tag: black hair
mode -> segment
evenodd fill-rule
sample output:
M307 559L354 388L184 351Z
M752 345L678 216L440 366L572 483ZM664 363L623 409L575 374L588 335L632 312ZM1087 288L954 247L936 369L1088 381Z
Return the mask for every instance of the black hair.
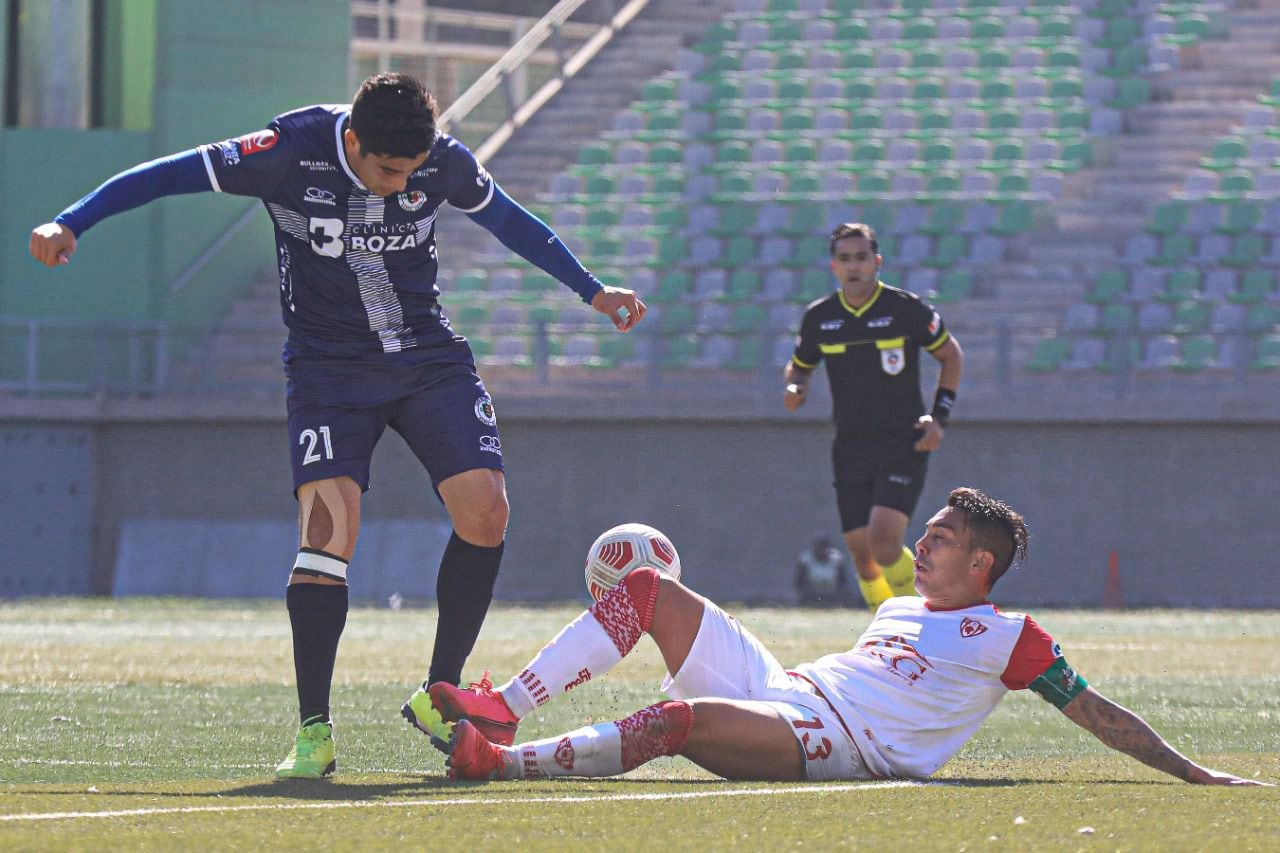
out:
M350 125L360 144L361 154L414 158L429 150L437 138L436 122L438 106L435 97L415 78L395 72L383 72L371 76L362 83L352 103Z
M947 505L964 512L972 548L990 551L995 558L989 576L988 589L1012 566L1025 560L1028 541L1028 532L1023 516L1006 504L987 495L980 490L968 487L953 489L948 498Z
M871 226L861 223L841 223L831 232L829 240L829 251L832 258L836 253L837 243L849 237L863 237L868 240L873 254L878 254L878 241L874 230Z

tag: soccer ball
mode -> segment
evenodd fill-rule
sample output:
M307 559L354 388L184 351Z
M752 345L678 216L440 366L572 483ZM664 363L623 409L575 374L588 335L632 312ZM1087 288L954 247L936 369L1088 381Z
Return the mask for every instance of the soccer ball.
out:
M649 566L677 580L681 577L681 565L678 553L668 537L657 529L640 523L626 523L607 530L598 537L589 549L585 567L586 586L593 599L598 600L609 590L616 586L627 574L638 567Z

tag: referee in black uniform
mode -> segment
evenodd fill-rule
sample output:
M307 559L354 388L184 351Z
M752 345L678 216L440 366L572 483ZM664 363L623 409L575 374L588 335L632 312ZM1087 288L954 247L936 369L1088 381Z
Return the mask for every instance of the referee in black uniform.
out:
M940 446L963 370L963 352L935 310L914 294L881 283L878 276L881 263L875 231L866 224L843 223L830 236L831 267L839 286L835 292L807 306L793 356L785 370L784 405L793 412L804 403L813 371L825 358L832 396L836 434L833 446L834 483L844 538L852 556L864 598L873 610L892 595L915 595L913 554L902 544L911 515L922 492L930 453ZM941 363L940 375L932 411L926 414L920 388L920 352L922 348Z

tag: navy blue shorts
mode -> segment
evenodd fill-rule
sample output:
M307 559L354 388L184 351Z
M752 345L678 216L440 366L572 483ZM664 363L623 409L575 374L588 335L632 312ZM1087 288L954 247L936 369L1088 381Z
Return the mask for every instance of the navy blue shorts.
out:
M912 434L888 439L865 440L838 436L833 444L833 463L838 507L843 533L867 526L872 506L885 506L911 516L922 493L927 473L929 453L914 450L914 443L920 435L913 430Z
M399 433L430 475L433 487L452 476L473 469L503 469L502 452L492 401L474 367L469 348L464 341L451 345L448 360L440 360L440 353L404 352L365 359L295 356L285 365L288 378L288 422L294 490L308 482L342 476L352 477L365 492L369 487L371 453L388 425Z

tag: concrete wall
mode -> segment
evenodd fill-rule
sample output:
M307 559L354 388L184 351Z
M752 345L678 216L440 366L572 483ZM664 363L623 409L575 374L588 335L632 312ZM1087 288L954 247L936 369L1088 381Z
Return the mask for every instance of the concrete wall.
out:
M1024 511L1032 531L1031 558L1000 583L997 599L1012 605L1096 606L1103 600L1110 551L1117 552L1124 596L1130 605L1280 606L1271 558L1280 548L1273 517L1280 466L1278 425L1243 423L1054 424L964 421L953 428L933 463L912 536L954 485L977 485ZM816 530L838 530L830 482L828 424L817 420L639 422L505 417L502 426L513 514L499 597L511 599L564 599L582 595L581 564L587 546L600 531L621 521L644 521L667 531L681 551L687 578L693 587L722 600L788 600L794 556ZM292 553L291 530L295 509L290 492L283 423L254 419L138 423L120 420L82 424L76 452L91 460L92 524L68 528L71 539L92 529L86 591L111 592L118 559L126 553L133 573L149 557L136 535L122 551L122 528L164 521L217 523L188 565L173 564L171 542L155 541L156 572L212 571L221 564L212 541L271 522L281 541L254 558L236 541L234 571L286 575ZM377 452L363 514L368 525L416 522L434 529L448 520L417 463L399 438L390 432ZM360 584L362 560L370 576L404 575L406 559L434 573L434 548L398 550L370 541L370 549L358 549L352 571L357 598L382 595L386 586ZM49 473L37 457L65 454L58 446L2 444L5 456L21 452L24 464L3 463L18 474L4 508L6 519L23 519L43 506L24 499ZM4 536L0 594L29 594L3 575L40 575L66 549L43 552L38 543L18 540L23 524L9 523ZM0 423L7 430L26 428L29 435L68 429L67 424Z

